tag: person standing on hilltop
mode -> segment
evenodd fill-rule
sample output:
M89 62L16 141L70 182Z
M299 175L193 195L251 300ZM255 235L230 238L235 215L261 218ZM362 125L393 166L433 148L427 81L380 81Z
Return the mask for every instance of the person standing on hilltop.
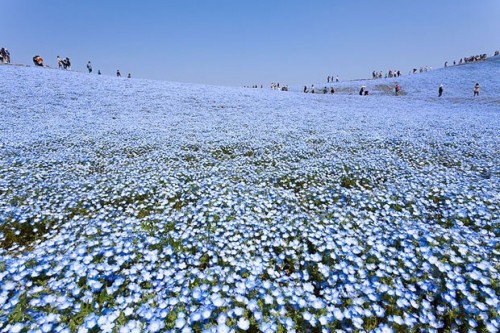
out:
M119 70L117 70L116 76L119 77L121 77L121 74Z
M438 92L438 97L441 97L443 93L443 86L442 83L439 87Z
M479 94L480 88L479 83L476 83L474 87L474 96L479 96Z
M92 73L92 66L90 61L88 61L87 66L87 68L89 72L89 74Z
M62 60L59 55L58 57L57 55L57 64L59 69L63 68L62 67Z
M336 82L339 82L339 76L337 74L336 78Z

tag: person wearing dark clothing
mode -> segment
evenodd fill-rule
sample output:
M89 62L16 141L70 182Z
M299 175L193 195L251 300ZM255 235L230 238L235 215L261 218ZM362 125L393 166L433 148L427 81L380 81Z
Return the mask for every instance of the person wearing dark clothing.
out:
M335 92L334 88L332 87L330 91L331 94L334 94Z
M98 75L101 75L101 71L99 69L98 71Z
M304 88L303 92L306 93L307 93L307 86L304 86Z
M69 58L67 56L66 58L62 60L62 64L63 68L67 70L71 70L71 63Z
M324 87L323 92L325 94L327 94L328 90L327 91L327 87Z
M479 96L479 94L480 88L479 83L476 83L474 87L474 96Z
M34 62L35 66L38 66L43 67L43 59L38 55L37 55L33 57L33 64Z
M131 74L129 73L127 77L128 78L130 79L131 78Z
M1 48L0 51L0 63L10 63L10 55L7 49L3 48Z
M89 60L87 64L87 68L90 74L91 72L92 74L92 66L90 61Z
M313 84L311 87L311 93L314 94L315 93L315 89Z
M443 93L443 86L442 83L439 87L438 92L438 97L441 97Z
M121 74L119 70L117 70L116 76L119 77L121 77Z

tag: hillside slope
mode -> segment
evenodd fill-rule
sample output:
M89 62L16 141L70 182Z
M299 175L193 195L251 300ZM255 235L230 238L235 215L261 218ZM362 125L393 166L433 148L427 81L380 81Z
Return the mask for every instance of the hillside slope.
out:
M407 75L405 72L403 76L396 78L392 78L371 80L362 80L350 81L328 84L317 83L315 86L317 91L325 86L336 88L339 93L343 93L358 94L361 85L365 85L370 92L376 95L392 95L394 92L394 87L397 82L402 87L403 93L412 98L430 98L437 97L437 91L440 84L444 86L444 98L458 99L472 97L475 83L480 83L481 89L481 96L491 102L498 102L500 99L500 56L496 56L488 59L484 62L478 62L437 69L427 72ZM293 87L294 91L299 92L303 90L303 87Z
M375 94L363 97L348 92L357 89L357 82L340 82L346 91L331 95L220 87L108 77L40 68L0 66L0 312L0 332L172 331L223 332L233 331L270 332L366 331L370 332L449 331L469 330L499 332L500 230L500 136L499 100L492 87L499 88L498 60L400 78L405 95ZM478 81L484 88L479 98L471 97L472 84ZM439 99L435 94L439 83L445 84L445 96ZM392 80L381 80L376 84L392 86Z

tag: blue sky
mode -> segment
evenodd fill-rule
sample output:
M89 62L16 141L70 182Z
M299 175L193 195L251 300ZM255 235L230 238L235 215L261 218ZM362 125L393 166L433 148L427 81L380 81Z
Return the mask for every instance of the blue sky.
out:
M341 79L368 78L373 70L399 69L406 74L411 68L423 66L441 67L446 60L451 62L465 56L481 53L491 54L500 47L500 0L463 1L425 0L413 1L363 0L354 1L320 0L312 1L272 0L149 0L134 1L122 0L0 0L2 29L0 44L11 51L14 63L30 64L32 56L39 53L50 67L55 65L57 55L71 57L75 70L84 71L88 60L105 74L114 75L117 69L137 77L175 81L239 86L275 82L283 84L308 84L325 81L327 75L339 75Z

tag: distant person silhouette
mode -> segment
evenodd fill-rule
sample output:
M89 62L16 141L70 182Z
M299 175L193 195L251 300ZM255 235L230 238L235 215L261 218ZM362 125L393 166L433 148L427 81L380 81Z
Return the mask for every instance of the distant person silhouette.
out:
M91 72L92 74L92 66L90 61L89 60L87 64L87 68L90 74Z
M398 83L397 85L396 83L395 88L395 95L398 96L400 92L401 89Z
M474 96L479 96L480 88L479 83L476 83L474 87Z
M442 83L439 87L438 92L438 97L441 97L443 93L443 86Z
M116 76L119 77L121 77L121 74L119 70L117 70Z

